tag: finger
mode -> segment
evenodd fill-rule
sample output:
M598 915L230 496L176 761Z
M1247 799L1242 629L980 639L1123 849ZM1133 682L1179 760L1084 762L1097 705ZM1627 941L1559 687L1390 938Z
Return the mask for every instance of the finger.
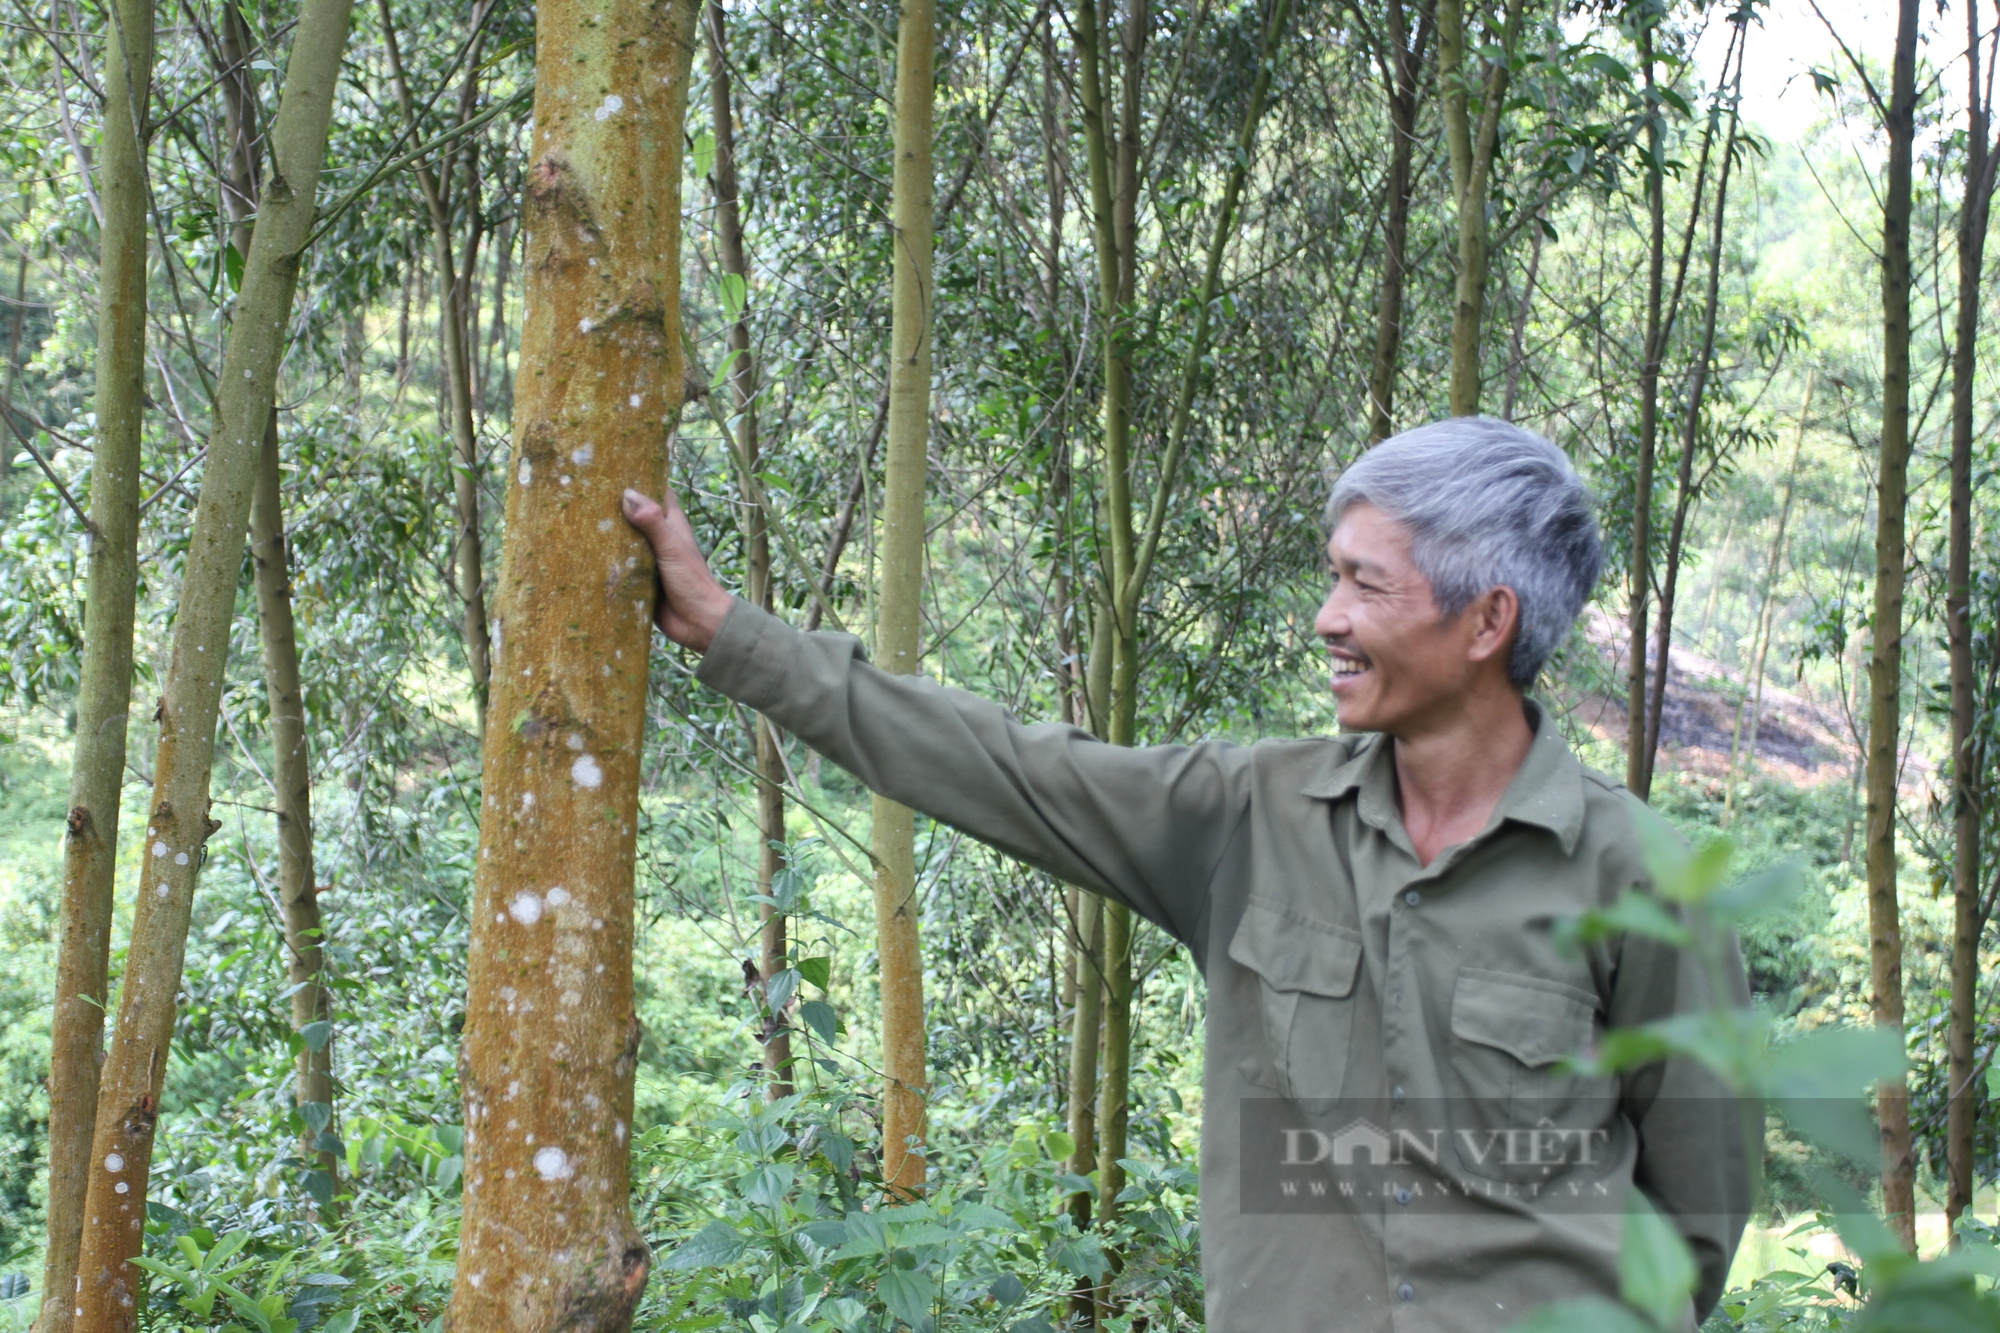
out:
M664 554L670 531L667 513L659 503L636 490L627 488L622 497L622 508L627 521L643 535L647 537L655 552L656 558Z

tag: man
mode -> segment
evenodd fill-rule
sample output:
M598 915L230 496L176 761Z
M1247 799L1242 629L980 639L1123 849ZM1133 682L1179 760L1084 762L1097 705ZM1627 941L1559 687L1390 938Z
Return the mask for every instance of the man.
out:
M663 592L657 624L673 642L703 654L698 679L767 715L873 788L1086 889L1125 903L1189 946L1208 982L1201 1224L1209 1326L1219 1332L1501 1330L1552 1299L1617 1295L1621 1220L1634 1184L1682 1231L1701 1272L1684 1324L1714 1307L1746 1215L1746 1146L1723 1091L1703 1070L1678 1060L1612 1078L1588 1077L1562 1062L1603 1033L1711 1004L1696 960L1637 936L1565 949L1557 924L1648 884L1629 795L1576 761L1527 691L1580 613L1603 563L1589 495L1561 452L1546 440L1499 420L1460 417L1381 442L1337 479L1327 510L1332 588L1314 624L1330 651L1340 737L1122 749L1064 725L1024 725L974 695L869 667L852 636L802 633L725 592L712 576L677 505L626 492L626 515L655 546ZM1732 944L1733 1002L1748 1000Z

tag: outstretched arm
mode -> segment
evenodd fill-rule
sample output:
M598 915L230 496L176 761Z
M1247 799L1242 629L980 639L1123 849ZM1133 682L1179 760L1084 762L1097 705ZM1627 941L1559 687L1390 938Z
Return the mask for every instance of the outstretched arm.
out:
M1058 724L1024 725L994 703L923 678L884 672L867 663L857 640L847 634L803 633L729 594L713 578L671 493L663 505L628 494L627 515L656 547L663 593L658 623L672 641L704 653L699 679L765 714L875 790L1071 882L1123 902L1197 949L1211 877L1247 803L1249 751L1218 743L1138 749L1108 745L1075 728Z

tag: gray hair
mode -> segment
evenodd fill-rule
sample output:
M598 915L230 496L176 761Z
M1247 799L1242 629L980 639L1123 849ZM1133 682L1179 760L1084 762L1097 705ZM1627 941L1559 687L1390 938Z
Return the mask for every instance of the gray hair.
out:
M1564 453L1544 437L1494 417L1457 417L1406 431L1378 444L1339 475L1324 514L1329 532L1350 505L1368 503L1410 530L1414 563L1431 585L1435 603L1446 617L1458 615L1474 598L1497 586L1512 588L1519 602L1519 622L1508 665L1510 681L1525 691L1570 632L1602 569L1603 553L1591 496Z

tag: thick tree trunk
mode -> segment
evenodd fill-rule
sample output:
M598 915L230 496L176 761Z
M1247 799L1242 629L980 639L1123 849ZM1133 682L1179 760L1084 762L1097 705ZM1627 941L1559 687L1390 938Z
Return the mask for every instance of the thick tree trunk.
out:
M1379 285L1376 337L1369 377L1370 422L1369 443L1374 444L1394 433L1393 400L1402 329L1407 257L1408 224L1415 184L1413 170L1419 78L1432 27L1433 12L1428 6L1421 15L1414 44L1408 38L1403 0L1387 0L1388 49L1387 94L1391 139L1382 242L1383 254Z
M217 409L186 563L161 719L152 808L115 1033L102 1078L80 1257L77 1328L87 1333L127 1333L136 1326L137 1276L127 1262L140 1248L155 1124L172 1034L196 874L212 825L206 813L214 740L246 528L303 246L314 215L316 193L352 0L307 0L296 29L280 108L269 139L271 167L217 386Z
M466 291L477 256L478 196L468 190L471 233L462 268L453 255L454 232L446 190L450 177L449 154L443 169L435 173L427 163L416 163L414 172L431 220L433 257L438 272L441 349L453 449L454 505L459 525L453 556L453 573L461 607L461 634L481 729L485 729L490 688L490 633L483 576L483 553L478 486L478 448L471 360L472 327ZM378 0L391 77L404 117L414 123L417 114L402 64L390 0ZM472 108L470 96L460 96L461 123ZM475 3L472 21L477 26L481 6ZM477 68L476 43L468 64ZM467 92L474 86L468 74Z
M1674 507L1668 530L1653 652L1655 664L1644 720L1638 795L1649 800L1657 758L1666 690L1670 674L1672 631L1687 521L1695 498L1695 465L1701 412L1714 353L1729 183L1738 128L1737 97L1733 94L1712 215L1702 333L1683 411ZM1737 50L1737 87L1740 93L1741 46ZM1737 43L1747 40L1747 29L1738 29Z
M1873 1007L1875 1022L1903 1037L1905 1020L1895 826L1898 784L1909 427L1909 371L1911 274L1910 247L1916 49L1919 21L1918 0L1900 0L1890 99L1886 109L1889 155L1883 210L1882 284L1884 357L1868 742L1866 867L1868 879ZM1915 1249L1914 1168L1907 1081L1900 1074L1877 1085L1877 1108L1882 1147L1883 1209L1906 1249Z
M876 652L884 670L913 674L920 666L924 519L931 395L933 202L932 137L934 85L934 6L931 0L903 0L898 35L893 202L892 339ZM893 1194L920 1193L926 1181L927 1054L912 811L878 795L873 801L873 851L876 863L875 903L880 961L884 1087L882 1179Z
M154 18L151 0L117 0L106 8L110 25L102 74L105 100L98 187L102 216L96 385L97 438L92 469L85 627L64 854L50 1076L48 1218L40 1330L67 1333L73 1319L78 1254L98 1096L117 844L132 685L144 387L148 218L144 120L153 66ZM17 306L14 325L17 348L23 311Z
M624 7L546 0L537 8L535 142L523 203L525 294L502 568L494 609L494 675L484 753L484 789L462 1061L467 1133L463 1232L449 1319L453 1329L518 1333L627 1329L650 1270L650 1252L629 1211L630 1121L640 1031L632 993L633 894L640 769L655 577L645 543L620 518L624 489L660 493L683 395L680 299L682 132L699 0L658 0Z
M339 1157L331 1131L333 1094L331 1029L311 1026L332 1023L332 996L323 983L322 925L314 869L310 760L282 505L278 431L274 412L267 426L250 521L273 762L278 838L279 890L294 1030L307 1035L307 1045L298 1055L294 1094L307 1120L299 1154L319 1175L314 1187L330 1201L336 1184ZM323 1222L334 1216L332 1203L322 1202L317 1213Z
M724 13L720 0L707 0L705 28L710 66L711 115L716 148L713 171L718 249L724 271L741 281L744 306L730 328L728 345L734 357L730 372L739 462L746 475L745 493L739 500L745 519L749 599L768 611L774 609L768 517L758 500L762 492L747 485L747 478L756 475L760 457L755 363L751 351L747 310L750 275L743 235L734 148L734 118ZM785 820L785 770L779 736L768 719L759 715L755 729L759 848L757 893L771 899L775 879L784 868ZM771 1076L767 1091L772 1099L790 1095L791 1031L780 1011L769 1014L763 1033L763 1067ZM787 966L787 924L785 916L768 902L760 904L760 975L767 981Z
M1464 0L1437 0L1439 78L1457 224L1457 259L1451 339L1450 410L1453 415L1477 414L1481 389L1481 337L1488 266L1487 208L1501 112L1510 78L1509 62L1517 44L1525 0L1507 0L1498 42L1504 58L1486 63L1483 79L1468 69L1469 41ZM1481 108L1477 120L1471 114L1470 95L1475 82L1481 89Z
M1954 921L1948 1030L1947 1188L1946 1215L1950 1227L1973 1206L1975 1143L1980 1097L1974 1083L1977 1061L1978 948L1985 924L1981 891L1981 838L1983 825L1985 748L1977 733L1977 685L1974 669L1970 615L1974 420L1983 259L1995 181L1988 92L1981 82L1981 39L1978 10L1967 7L1968 112L1965 183L1958 228L1959 271L1953 361L1946 612L1950 681L1954 857Z

